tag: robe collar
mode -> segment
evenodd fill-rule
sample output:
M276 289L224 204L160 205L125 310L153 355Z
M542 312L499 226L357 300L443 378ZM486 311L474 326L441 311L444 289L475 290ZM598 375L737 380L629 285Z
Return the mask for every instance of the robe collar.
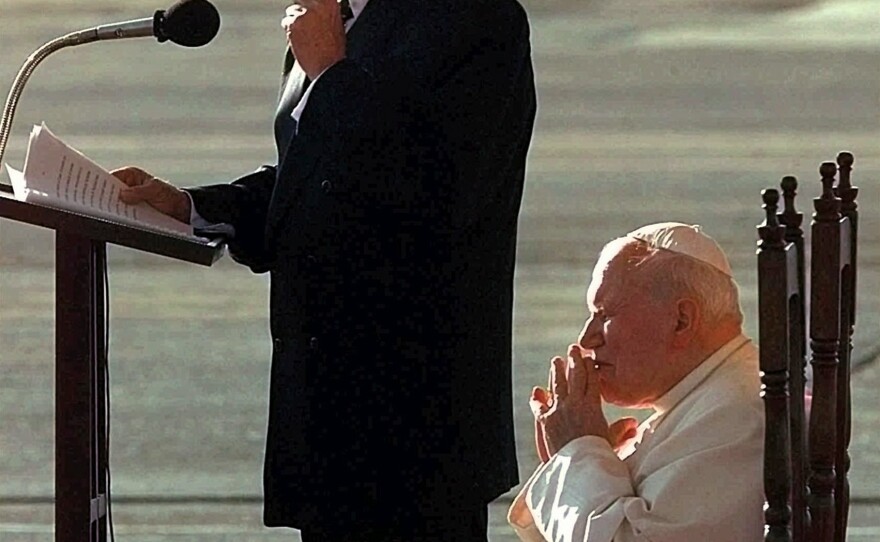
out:
M740 334L713 353L656 401L654 405L655 416L651 417L657 419L673 408L686 397L727 359L750 341L747 336Z

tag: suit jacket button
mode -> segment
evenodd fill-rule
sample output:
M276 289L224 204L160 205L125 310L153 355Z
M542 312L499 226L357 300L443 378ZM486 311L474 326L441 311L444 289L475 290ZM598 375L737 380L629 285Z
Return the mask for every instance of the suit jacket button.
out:
M276 353L282 353L284 349L284 345L282 339L280 338L274 338L273 343L274 349Z
M311 337L310 342L309 340L309 345L312 350L316 351L318 350L320 346L320 342L318 338L316 337Z
M306 260L308 265L312 266L316 265L318 261L316 257L313 255L307 255Z
M331 192L333 188L333 183L329 180L325 180L321 183L321 187L323 191L327 194Z

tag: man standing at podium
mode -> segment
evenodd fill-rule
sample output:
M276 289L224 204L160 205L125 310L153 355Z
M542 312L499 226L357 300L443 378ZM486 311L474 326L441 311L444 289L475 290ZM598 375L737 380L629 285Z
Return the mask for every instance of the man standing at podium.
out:
M275 126L278 161L232 183L181 190L131 166L114 172L130 186L122 199L145 202L192 224L225 223L235 229L228 246L234 259L255 271L271 273L270 317L273 352L264 479L266 525L300 528L304 540L487 540L487 503L517 484L511 398L511 332L516 230L536 103L526 14L515 0L352 0L339 6L335 0L303 0L288 9L283 23L290 45Z

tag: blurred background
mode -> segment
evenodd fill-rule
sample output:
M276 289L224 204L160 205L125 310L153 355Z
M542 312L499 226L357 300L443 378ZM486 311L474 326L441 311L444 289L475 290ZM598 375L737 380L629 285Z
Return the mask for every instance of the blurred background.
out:
M878 104L880 85L880 13L874 0L523 0L530 17L540 105L521 217L516 293L514 355L517 426L522 477L527 477L536 465L526 396L533 385L545 382L547 361L574 340L586 314L583 305L586 283L600 247L610 239L650 222L674 220L701 224L726 249L741 287L748 333L756 333L755 227L762 219L760 191L792 173L801 180L800 210L811 213L811 199L819 194L817 166L845 149L855 154L854 182L861 188L861 231L856 359L852 482L854 501L849 540L880 540L880 411L877 397L880 318L880 158ZM269 359L267 280L225 258L209 269L110 247L110 300L111 456L114 522L118 540L292 540L294 532L261 528L261 483ZM227 181L274 159L272 121L285 42L280 23L286 2L214 0L223 18L220 34L205 48L187 49L146 39L94 44L55 53L36 70L20 104L5 161L20 168L31 126L44 121L57 135L108 169L134 163L181 186ZM0 541L31 542L52 540L54 468L54 238L48 231L4 221L0 222ZM75 29L148 16L168 5L141 0L0 0L0 92L4 96L24 58L46 41ZM503 519L511 494L491 506L491 540L515 540ZM492 355L492 343L473 360Z

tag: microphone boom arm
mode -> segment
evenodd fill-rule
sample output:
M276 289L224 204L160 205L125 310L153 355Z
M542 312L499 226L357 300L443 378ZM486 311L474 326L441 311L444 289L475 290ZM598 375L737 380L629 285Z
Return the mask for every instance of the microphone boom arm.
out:
M101 39L98 32L100 27L71 33L46 43L29 56L20 69L15 78L5 104L0 122L0 166L3 159L7 145L12 123L19 100L25 85L37 66L47 57L54 52L63 48L90 43Z

